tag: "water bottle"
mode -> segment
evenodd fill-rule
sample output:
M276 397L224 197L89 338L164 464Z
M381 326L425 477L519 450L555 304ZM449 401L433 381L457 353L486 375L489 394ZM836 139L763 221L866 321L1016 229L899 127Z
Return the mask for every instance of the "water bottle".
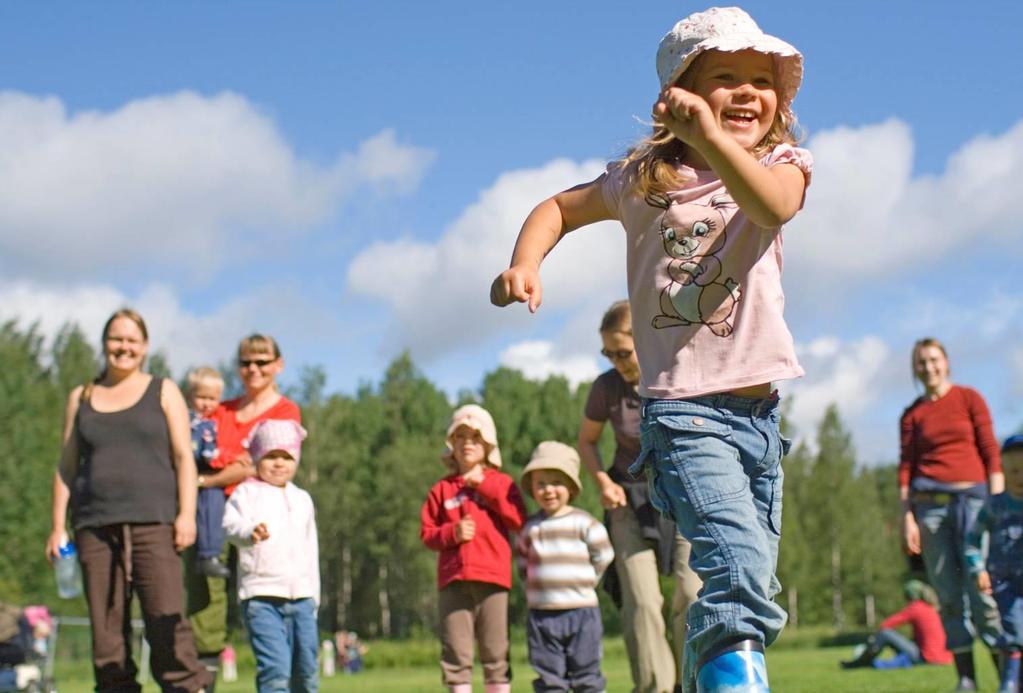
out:
M80 567L74 542L66 541L60 545L57 558L54 563L58 595L64 599L70 599L78 597L82 592Z

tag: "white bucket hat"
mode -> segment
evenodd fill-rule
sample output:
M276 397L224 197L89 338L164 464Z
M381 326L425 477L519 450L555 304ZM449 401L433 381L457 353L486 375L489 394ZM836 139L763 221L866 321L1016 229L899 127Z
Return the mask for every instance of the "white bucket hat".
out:
M540 470L555 470L564 473L574 487L570 489L570 496L573 500L581 490L581 484L579 475L580 459L576 449L563 443L555 441L545 441L538 444L533 452L530 460L522 472L520 484L527 495L532 495L530 476L532 472Z
M488 445L489 449L486 460L492 467L501 468L502 460L498 445L496 429L493 419L489 412L479 405L473 404L467 404L455 410L448 428L445 441L446 450L442 457L447 464L453 464L453 447L451 439L453 434L460 426L465 425L479 432L482 439Z
M701 53L708 50L735 52L748 49L771 55L776 64L780 105L787 106L791 104L801 83L803 72L803 58L797 49L783 40L764 33L746 12L736 7L710 9L695 13L678 22L661 40L657 54L657 70L662 89L675 84Z

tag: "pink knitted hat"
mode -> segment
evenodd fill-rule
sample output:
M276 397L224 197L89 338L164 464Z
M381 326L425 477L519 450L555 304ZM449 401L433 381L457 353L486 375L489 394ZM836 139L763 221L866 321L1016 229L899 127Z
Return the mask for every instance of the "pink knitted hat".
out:
M244 444L252 458L253 462L257 462L273 451L282 451L288 453L296 462L300 461L302 440L308 435L304 428L294 420L264 420L254 426Z

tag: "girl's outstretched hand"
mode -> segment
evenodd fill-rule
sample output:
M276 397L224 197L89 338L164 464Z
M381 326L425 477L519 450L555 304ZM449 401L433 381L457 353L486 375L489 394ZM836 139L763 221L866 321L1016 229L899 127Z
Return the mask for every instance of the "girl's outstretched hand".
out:
M515 265L501 273L494 281L491 286L490 299L495 306L503 307L515 302L526 302L531 313L536 312L542 301L542 286L538 269L523 265Z
M698 95L678 87L671 87L662 91L652 109L652 117L665 126L677 139L698 149L719 127L706 101Z

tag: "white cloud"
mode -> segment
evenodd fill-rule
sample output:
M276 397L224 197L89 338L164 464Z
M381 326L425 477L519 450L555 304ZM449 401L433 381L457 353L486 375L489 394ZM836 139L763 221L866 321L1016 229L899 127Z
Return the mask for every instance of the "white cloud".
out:
M784 384L785 394L793 399L789 416L800 436L811 441L825 409L831 404L837 404L844 420L857 420L882 394L882 384L890 359L888 346L878 336L868 335L850 343L845 343L833 336L823 336L797 348L798 355L807 374L804 378Z
M500 311L489 304L489 286L496 275L506 268L518 231L533 206L554 193L599 175L604 165L595 161L579 163L558 159L538 169L506 172L453 222L435 243L406 239L374 244L358 255L349 266L347 281L350 291L378 299L384 305L397 341L413 348L420 358L480 343L499 330L530 325L527 311L520 305ZM544 297L542 316L576 310L580 304L595 302L602 306L624 295L624 235L617 223L601 223L572 234L549 257L542 270Z
M209 97L186 91L136 100L110 112L68 112L62 100L54 97L40 98L16 92L0 92L0 258L6 276L91 277L98 268L135 267L143 255L149 266L178 266L195 273L215 270L225 241L243 235L250 240L266 234L292 234L326 219L362 183L404 191L416 186L434 156L430 151L398 144L392 131L385 131L362 143L355 153L343 153L326 166L299 159L270 118L239 94L225 93Z
M1023 120L999 136L979 136L964 144L949 160L946 170L939 176L912 176L913 140L909 127L895 118L884 123L856 128L840 127L817 135L808 144L817 162L805 209L787 227L786 259L789 285L814 287L815 291L836 295L853 283L872 282L932 266L955 282L964 272L955 261L985 248L994 253L1023 246L1023 196L1018 194L1019 180L1023 179Z
M67 286L49 286L27 281L0 283L0 323L14 319L23 329L35 323L40 334L50 341L66 323L76 323L98 349L102 326L113 311L126 305L137 309L145 320L150 337L150 350L163 352L174 374L179 375L187 368L202 364L215 365L232 357L238 339L254 331L275 334L286 355L292 345L289 335L301 335L301 340L311 337L309 325L318 325L317 332L332 321L332 316L308 304L293 288L286 286L267 286L258 291L229 300L210 312L201 314L184 308L172 289L163 284L153 284L133 296L106 285L86 284Z
M560 353L553 342L536 340L520 342L513 344L502 351L499 357L499 364L520 371L527 378L533 380L544 380L553 374L565 377L573 388L582 383L592 381L600 372L595 357L584 355Z

